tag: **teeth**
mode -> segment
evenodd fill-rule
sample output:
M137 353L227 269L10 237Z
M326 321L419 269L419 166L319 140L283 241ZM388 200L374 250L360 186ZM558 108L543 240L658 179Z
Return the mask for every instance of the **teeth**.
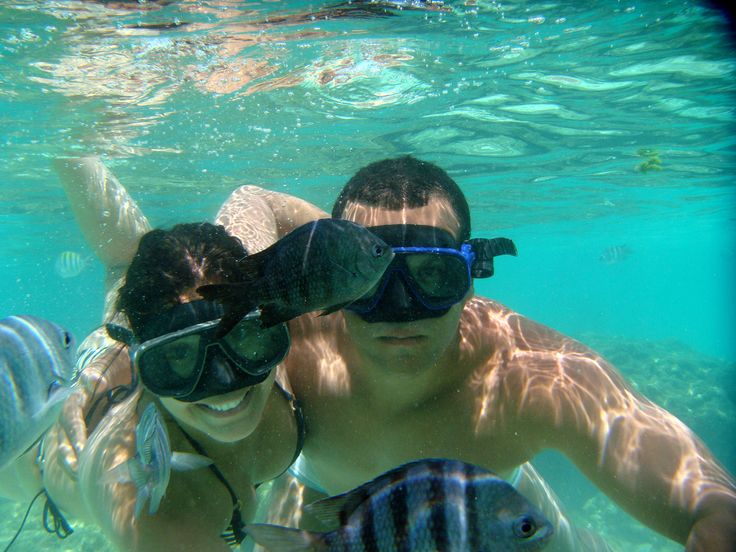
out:
M216 404L205 404L209 408L221 412L225 412L233 409L241 404L247 394L242 397L232 401L215 405Z

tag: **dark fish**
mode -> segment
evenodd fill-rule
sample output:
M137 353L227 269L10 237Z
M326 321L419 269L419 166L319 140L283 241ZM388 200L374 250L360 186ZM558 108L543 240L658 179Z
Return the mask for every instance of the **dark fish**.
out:
M608 265L616 264L625 260L630 256L632 252L631 248L624 244L609 247L603 250L599 257L599 261Z
M53 424L70 390L73 379L75 352L74 341L70 333L54 323L32 316L21 315L8 317L0 321L0 469L11 462L31 446Z
M318 533L265 524L252 524L245 529L257 543L273 552L393 552L399 550L413 552L506 552L539 550L545 547L554 531L551 524L536 507L531 504L507 482L484 469L460 461L440 459L425 459L402 465L347 493L313 503L306 508L327 524L338 528L330 532Z
M148 514L152 515L156 513L168 486L171 470L183 471L201 468L213 464L209 458L197 454L172 452L168 432L155 403L149 403L136 426L136 453L132 458L112 468L102 479L104 483L134 483L136 490L135 519L139 517L145 503L149 502Z
M336 311L368 292L379 279L393 258L393 250L363 226L341 219L320 219L299 227L265 250L246 257L240 263L240 282L234 283L202 286L197 290L205 299L222 301L226 309L217 334L224 335L249 312L260 306L262 323L266 328L312 311L322 310L327 313Z

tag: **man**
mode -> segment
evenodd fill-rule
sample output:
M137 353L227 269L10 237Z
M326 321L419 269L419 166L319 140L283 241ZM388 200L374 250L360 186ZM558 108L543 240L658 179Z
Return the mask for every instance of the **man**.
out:
M409 157L374 162L357 173L340 193L332 214L370 227L395 249L396 258L375 290L343 311L319 318L309 314L291 322L292 348L286 362L293 390L303 405L308 433L303 454L295 469L303 483L328 494L344 492L401 463L423 457L451 457L483 466L507 478L557 521L557 535L549 550L601 550L573 531L556 510L553 497L527 462L544 449L555 449L566 455L590 480L625 509L658 532L687 546L688 551L731 551L736 547L736 492L733 481L694 434L676 418L634 392L615 369L593 351L490 300L473 295L471 275L488 275L494 253L512 252L508 242L478 242L463 248L471 233L467 201L453 180L440 167ZM268 204L280 236L317 214L313 206L291 197L247 186L237 191L224 207L226 213L248 197ZM72 447L81 448L78 429L70 428Z

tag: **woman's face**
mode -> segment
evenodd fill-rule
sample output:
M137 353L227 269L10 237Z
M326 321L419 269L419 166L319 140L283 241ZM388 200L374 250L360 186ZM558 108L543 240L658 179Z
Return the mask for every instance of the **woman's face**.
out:
M275 367L266 379L260 383L223 394L209 396L194 402L185 402L169 397L160 397L161 404L179 421L205 433L214 439L224 442L232 442L246 438L259 426L267 400L272 389L276 372ZM178 299L182 304L203 298L195 291L199 286L210 282L203 282L181 294Z
M179 421L207 434L213 439L224 442L233 442L246 438L257 428L261 420L266 403L273 386L276 370L274 369L265 381L255 385L220 395L211 396L196 402L185 402L166 397L160 397L161 404Z

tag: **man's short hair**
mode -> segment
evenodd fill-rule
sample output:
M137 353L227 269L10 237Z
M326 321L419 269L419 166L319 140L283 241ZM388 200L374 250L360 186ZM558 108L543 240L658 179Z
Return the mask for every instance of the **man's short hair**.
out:
M392 210L421 207L427 204L432 197L441 197L448 200L459 221L459 243L470 239L471 224L469 206L463 193L455 181L442 169L436 165L410 156L403 156L398 158L381 160L370 164L360 170L349 180L340 193L333 207L332 218L341 218L347 203L352 202Z

